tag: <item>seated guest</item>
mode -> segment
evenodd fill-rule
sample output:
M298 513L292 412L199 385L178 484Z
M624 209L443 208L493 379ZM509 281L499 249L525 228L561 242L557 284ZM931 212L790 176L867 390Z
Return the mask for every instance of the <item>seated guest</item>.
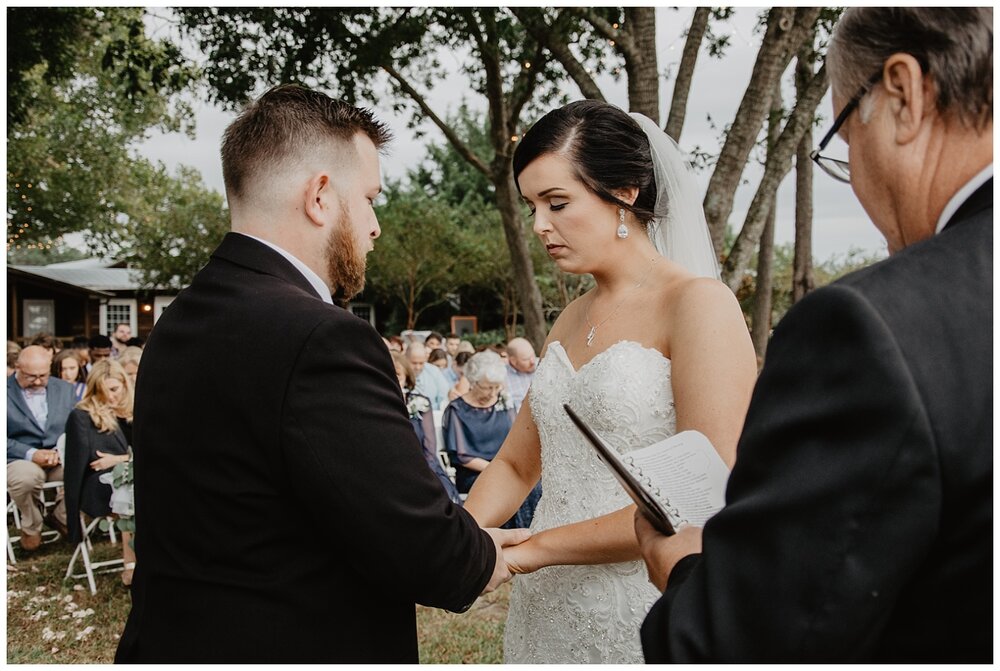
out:
M402 353L405 348L405 344L402 338L398 335L391 335L386 338L388 342L388 347L390 351L398 352Z
M17 358L22 348L16 342L8 340L7 343L7 377L10 377L14 372Z
M470 354L470 355L476 353L476 348L469 341L465 340L461 340L457 348L458 352L466 352Z
M67 349L58 353L53 360L51 375L56 378L60 379L73 385L74 394L74 398L77 402L81 400L84 392L86 378L81 363L75 350L71 349Z
M50 352L53 356L57 353L62 350L63 346L61 340L48 333L43 332L39 332L32 337L28 344L42 347Z
M131 387L134 389L138 369L143 350L139 347L135 346L130 346L125 348L119 357L118 361L122 366L131 383Z
M449 365L452 363L459 350L459 346L461 342L460 337L454 333L450 333L446 335L445 344L445 349L448 355Z
M507 388L515 408L515 412L519 412L522 403L528 392L535 370L537 361L534 349L530 341L519 337L511 340L507 346L508 359L507 364Z
M112 348L110 356L113 360L118 360L128 345L128 341L132 338L131 327L128 323L118 323L111 336Z
M495 352L500 356L504 363L507 363L508 359L508 353L505 344L501 343L498 343L490 345L485 349L491 350Z
M427 348L432 351L438 349L442 349L444 345L444 338L440 333L432 331L425 339L424 343Z
M438 367L443 374L447 375L448 363L448 358L446 352L442 349L432 349L428 356L428 363Z
M391 352L396 375L404 396L409 417L422 447L423 454L428 465L438 478L450 499L461 506L462 500L454 484L445 472L437 454L438 449L432 411L429 399L412 391L415 381L413 370L405 356L400 353Z
M85 375L87 370L87 366L91 363L89 352L89 338L84 335L79 335L73 337L70 347L75 353Z
M459 397L468 393L470 389L470 385L464 373L464 369L468 361L471 357L473 353L463 351L457 353L450 370L452 376L455 381L448 393L448 400L452 401Z
M41 489L45 483L63 480L63 469L56 443L65 430L67 418L75 402L71 385L50 375L52 362L51 353L39 346L28 346L21 351L15 365L15 371L7 382L7 491L18 508L22 525L20 543L24 550L31 551L39 548L43 523L58 531L63 535L67 533L65 504L61 490L57 490L55 508L46 515Z
M465 374L470 384L469 392L451 402L447 407L442 418L443 437L451 463L456 469L456 485L460 493L468 493L479 474L488 467L512 427L515 414L509 399L502 391L506 376L505 365L495 352L487 350L473 355L465 365ZM541 493L540 483L530 493L515 515L502 526L506 528L529 527Z
M113 348L111 338L102 334L97 334L89 339L88 343L88 347L90 358L90 362L87 366L88 375L92 365L101 360L110 357Z
M447 401L447 393L450 386L439 369L435 366L426 366L430 354L424 344L417 342L411 342L406 350L406 357L410 363L416 377L415 391L429 398L434 410L441 410Z
M79 515L81 511L92 518L111 515L110 501L112 493L112 487L99 481L99 476L131 458L127 449L131 442L131 430L133 399L132 385L121 365L114 360L105 359L95 364L87 381L84 398L70 414L66 426L66 454L65 477L66 504L70 541L77 543L83 538ZM131 533L122 532L122 548L125 565L122 580L126 586L130 585L135 564L135 555L131 545Z

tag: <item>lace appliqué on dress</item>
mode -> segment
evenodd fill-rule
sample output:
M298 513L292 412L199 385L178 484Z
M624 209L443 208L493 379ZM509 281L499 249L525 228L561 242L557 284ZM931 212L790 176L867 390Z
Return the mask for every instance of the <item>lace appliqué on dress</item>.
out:
M576 372L559 342L552 342L533 379L529 395L532 414L538 428L541 444L543 494L531 527L534 532L599 516L620 509L632 502L566 415L561 405L567 403L613 448L624 454L666 438L676 433L676 420L670 376L671 364L660 352L630 341L621 341L596 356ZM639 632L645 614L661 594L650 584L642 561L580 566L554 566L514 578L504 642L505 663L643 663Z

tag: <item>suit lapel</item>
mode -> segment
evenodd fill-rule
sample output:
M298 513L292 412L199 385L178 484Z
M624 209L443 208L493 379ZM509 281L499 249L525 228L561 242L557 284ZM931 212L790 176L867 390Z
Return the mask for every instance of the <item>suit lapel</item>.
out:
M45 432L45 428L40 425L28 406L21 389L20 385L18 384L13 374L8 380L8 398L23 415L43 433Z

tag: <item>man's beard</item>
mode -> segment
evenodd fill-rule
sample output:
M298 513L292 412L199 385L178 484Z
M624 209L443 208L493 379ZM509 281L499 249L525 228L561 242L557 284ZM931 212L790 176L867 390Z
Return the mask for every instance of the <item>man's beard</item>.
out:
M328 237L326 253L329 284L333 297L348 300L361 292L365 285L366 254L361 253L352 235L348 212L345 204L341 201L341 215L338 223Z

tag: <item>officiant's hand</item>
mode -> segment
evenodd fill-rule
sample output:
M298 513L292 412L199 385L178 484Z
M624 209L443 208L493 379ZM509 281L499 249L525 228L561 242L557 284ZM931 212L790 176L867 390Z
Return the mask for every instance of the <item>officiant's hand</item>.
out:
M492 576L482 594L491 592L513 577L505 559L503 548L511 548L529 539L532 533L527 529L510 529L484 528L494 541L496 549L496 562Z
M688 555L701 553L702 547L702 528L693 526L686 526L680 529L672 536L666 536L656 530L648 520L637 510L634 517L636 535L638 539L641 553L645 562L650 582L662 592L665 591L671 571L680 560Z

